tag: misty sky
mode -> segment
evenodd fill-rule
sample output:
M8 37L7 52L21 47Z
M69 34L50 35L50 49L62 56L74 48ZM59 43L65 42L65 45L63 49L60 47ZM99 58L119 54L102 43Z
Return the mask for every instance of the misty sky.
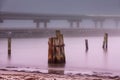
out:
M0 7L1 7L0 9L1 11L16 12L34 13L42 13L59 14L120 14L120 0L0 0Z
M120 0L0 0L0 11L12 12L29 13L35 13L42 14L40 13L51 14L71 14L76 15L74 14L81 15L87 15L85 14L92 15L104 15L102 14L111 15L119 15L120 13ZM34 21L24 21L18 22L20 21L16 21L12 20L14 21L4 21L4 23L0 23L0 27L2 28L13 26L11 27L15 26L19 27L20 26L24 27L25 26L30 27L31 25L32 29L34 25L35 27L35 23L32 22ZM52 27L60 26L61 27L65 27L71 25L66 21L52 21L52 19L48 25L50 25ZM81 26L88 27L93 27L94 25L93 21L85 21L83 20L81 24ZM106 20L104 24L105 27L114 27L115 25L114 21L112 20ZM20 24L19 26L17 25ZM43 25L42 23L41 25Z

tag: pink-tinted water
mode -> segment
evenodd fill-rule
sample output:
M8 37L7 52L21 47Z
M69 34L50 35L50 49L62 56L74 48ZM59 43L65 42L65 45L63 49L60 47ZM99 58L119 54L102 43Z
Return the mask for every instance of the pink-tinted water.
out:
M93 69L100 70L107 70L116 71L120 71L120 37L109 37L108 42L108 50L107 52L102 49L102 47L103 37L66 37L64 38L65 46L65 50L66 60L65 69L69 70L73 69L74 70L84 69L95 70ZM13 66L32 67L36 67L44 69L47 69L48 67L47 61L48 55L48 38L13 38L12 41L12 52L11 56L8 56L7 51L7 39L0 39L0 65L3 66ZM85 39L88 39L89 48L88 52L85 51Z

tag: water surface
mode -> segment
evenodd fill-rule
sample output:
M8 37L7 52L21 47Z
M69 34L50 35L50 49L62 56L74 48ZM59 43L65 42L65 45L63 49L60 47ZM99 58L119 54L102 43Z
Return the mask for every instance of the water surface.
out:
M69 71L72 70L88 70L111 71L120 71L120 62L119 64L120 56L120 48L119 50L120 44L120 37L115 37L111 36L113 37L109 37L108 42L108 50L106 51L105 52L102 48L103 37L64 37L65 47L66 63L64 67L64 69ZM12 54L10 55L7 54L7 39L3 38L1 38L0 41L0 64L1 66L5 66L24 67L38 68L43 69L47 69L49 68L48 63L48 38L13 38L12 41ZM89 49L86 53L85 49L85 39L88 39Z

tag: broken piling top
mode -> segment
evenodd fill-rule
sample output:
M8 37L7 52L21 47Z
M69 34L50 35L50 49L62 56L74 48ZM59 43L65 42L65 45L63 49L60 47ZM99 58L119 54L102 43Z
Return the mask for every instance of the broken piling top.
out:
M60 30L56 30L56 37L57 37L61 34Z
M105 50L107 50L108 46L108 33L105 33L104 36L103 44L102 48Z
M108 37L108 33L105 33L104 36Z
M58 37L59 41L59 45L64 45L64 41L63 34L60 34Z
M105 33L104 36L104 41L107 41L108 39L108 33Z
M64 43L63 33L62 35L60 31L61 30L56 30L56 36L58 39L59 45L63 45Z
M108 33L106 33L104 34L108 36Z

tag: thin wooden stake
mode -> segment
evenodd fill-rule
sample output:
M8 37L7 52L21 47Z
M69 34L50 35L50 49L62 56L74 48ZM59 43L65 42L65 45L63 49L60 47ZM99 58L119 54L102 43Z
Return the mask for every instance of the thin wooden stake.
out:
M104 35L103 46L102 45L103 49L107 49L108 47L108 33L105 33Z
M9 37L8 40L8 54L11 54L11 37Z
M88 47L88 39L85 39L85 44L86 50L87 52L89 48Z

